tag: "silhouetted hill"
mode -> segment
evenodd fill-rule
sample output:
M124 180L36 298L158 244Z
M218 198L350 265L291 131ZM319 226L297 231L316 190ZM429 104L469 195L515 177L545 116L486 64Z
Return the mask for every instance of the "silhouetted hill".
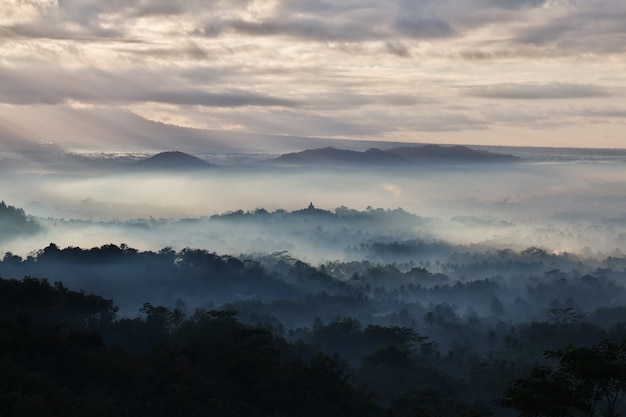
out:
M137 162L136 167L140 169L153 170L179 170L177 171L187 170L204 169L214 166L201 159L185 153L177 151L171 151L169 152L163 152Z
M438 159L472 161L509 161L518 160L516 156L489 152L482 150L477 150L458 145L454 146L426 145L413 147L397 147L386 150L386 152L400 156L407 159L413 160Z
M398 155L394 154L374 148L369 149L363 152L341 149L329 147L319 149L307 150L300 152L284 154L275 159L276 162L298 164L382 164L405 163L405 159Z
M430 161L435 162L449 161L464 162L485 162L490 161L499 162L519 160L511 155L499 154L481 150L476 150L463 146L422 145L413 147L399 147L383 150L372 148L363 152L329 147L285 154L275 159L274 162L293 164L315 164L372 165L383 164L404 165L415 161L426 162Z
M8 205L4 201L0 201L0 241L14 237L18 235L31 234L37 233L41 230L41 226L33 219L29 216L26 215L23 209Z

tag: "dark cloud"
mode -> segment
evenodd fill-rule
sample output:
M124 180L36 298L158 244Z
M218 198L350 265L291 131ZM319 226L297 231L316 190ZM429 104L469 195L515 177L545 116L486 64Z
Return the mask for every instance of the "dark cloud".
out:
M516 42L530 44L542 45L552 43L574 32L578 29L578 23L569 19L567 20L562 20L554 21L547 25L542 26L532 25L518 31L514 38Z
M12 70L0 68L0 102L10 104L24 105L31 104L57 104L63 102L71 96L76 97L80 96L84 97L86 94L85 88L78 83L72 82L71 78L66 74L59 73L52 68L48 68L46 71L28 70Z
M340 2L333 4L321 1L310 1L296 2L284 1L274 9L272 14L259 20L235 19L216 21L212 19L204 25L204 33L210 36L217 36L228 30L246 35L261 36L284 36L307 40L322 41L326 40L343 41L392 40L400 36L417 39L426 39L452 35L450 24L435 14L431 7L425 7L426 2L408 2L404 0L396 0L391 2L371 1L359 3L349 2Z
M607 108L605 109L588 109L584 110L583 115L587 115L595 117L617 118L626 119L626 109Z
M124 104L142 102L153 102L178 105L190 105L212 107L273 106L286 106L293 107L298 105L296 101L245 91L231 90L216 92L208 92L198 88L169 88L164 80L152 73L138 74L112 74L100 71L84 72L64 71L60 69L48 68L45 78L39 70L19 71L0 69L0 102L19 105L34 104L57 104L72 100L94 104Z
M332 109L336 110L354 107L374 105L413 106L424 103L428 103L432 104L433 100L426 100L422 97L405 94L372 94L360 93L357 91L329 91L324 93L309 94L305 96L302 103L303 107L323 109Z
M479 61L492 59L494 55L493 53L478 49L471 49L467 50L464 50L459 53L459 56L465 59L471 60L475 60Z
M607 91L597 86L561 83L551 83L549 84L501 84L484 87L471 87L466 90L466 94L470 96L493 99L535 100L550 99L579 99L611 96Z
M238 33L251 36L287 36L295 38L319 41L337 40L344 41L375 40L387 35L381 32L374 25L370 25L348 20L343 20L338 18L333 21L329 21L316 17L306 17L304 18L292 18L285 20L268 19L260 22L252 22L240 20L236 20L225 22L225 27Z
M410 57L411 55L409 48L405 43L389 41L385 43L385 51L391 54L396 55L402 57Z
M565 5L544 0L476 0L437 2L430 0L365 0L361 1L283 0L273 3L255 3L251 0L214 0L210 1L166 0L58 0L58 10L51 8L41 11L41 18L30 23L17 23L4 25L13 36L38 38L69 39L88 41L100 38L129 41L131 36L142 37L132 29L139 18L161 18L165 21L181 23L176 30L179 35L218 37L226 33L260 37L287 37L301 40L349 42L372 41L390 42L387 52L408 57L406 48L398 48L400 41L408 39L421 40L458 37L469 31L493 25L510 25L511 43L552 46L567 50L570 54L580 50L607 51L623 51L626 47L626 8L617 0L599 0L598 4L578 3ZM527 13L538 8L545 8L545 16L550 16L552 10L561 7L553 18L547 18L535 23ZM469 57L487 59L495 55L474 55Z
M239 149L254 141L256 135L241 135L187 128L147 120L127 110L99 107L76 109L63 105L41 106L20 107L8 112L0 112L0 147L1 151L31 149L35 144L28 142L18 135L29 135L41 140L61 143L67 147L91 148L104 150L155 149L175 149L197 152L208 148L217 151L231 151ZM29 116L28 120L23 119L24 112ZM9 141L5 138L14 138Z
M398 16L396 21L395 26L401 35L408 36L414 38L425 38L444 37L452 35L453 31L448 23L437 17L433 16L425 16L418 14L414 14L412 15L402 15Z
M142 1L137 1L132 9L132 15L137 17L152 16L166 16L179 15L185 12L187 8L184 1L166 0L157 1L153 0L148 1L144 0Z
M239 9L246 6L251 0L220 0L208 1L168 0L58 0L58 7L46 7L38 6L40 18L27 24L21 23L4 25L15 36L37 38L63 39L85 41L94 41L98 39L112 39L128 41L127 26L133 27L133 20L144 18L157 17L169 19L177 19L191 23L194 20L189 20L188 15L197 16L217 10ZM25 0L23 5L29 5L29 0Z
M69 39L77 41L89 42L99 39L122 39L123 35L123 31L113 28L106 28L98 25L86 26L77 26L62 24L57 24L53 22L43 22L39 25L25 24L18 24L7 26L6 28L10 37L65 40ZM131 41L127 39L123 42Z
M547 0L486 0L485 3L486 6L498 7L506 9L519 9L526 8L539 7L547 3Z
M150 101L171 104L190 105L194 105L210 107L230 107L253 106L282 106L293 107L299 105L296 101L240 91L229 92L225 93L210 93L193 90L182 90L152 91L136 97L136 101Z
M614 4L609 1L605 1L606 5L602 9L585 4L578 8L572 10L567 15L552 19L546 22L528 25L513 32L512 41L523 44L529 44L547 47L552 46L570 53L580 51L592 53L623 53L626 49L626 6Z
M199 61L205 60L211 58L211 53L194 42L190 41L183 45L172 45L168 47L150 47L138 49L136 48L118 48L118 51L130 56L140 56L164 59L189 59Z
M286 35L303 38L308 38L320 40L344 38L349 35L349 32L341 26L337 27L331 23L320 19L306 18L299 18L287 22L275 20L267 20L259 22L253 22L241 20L226 21L226 25L231 29L241 34L256 36L265 36Z
M98 22L102 19L104 15L121 14L134 17L159 16L173 16L185 13L190 8L196 8L195 2L190 2L183 0L109 0L105 1L83 0L58 0L59 9L63 15L67 16L71 20L75 22L80 22L85 25L90 25Z

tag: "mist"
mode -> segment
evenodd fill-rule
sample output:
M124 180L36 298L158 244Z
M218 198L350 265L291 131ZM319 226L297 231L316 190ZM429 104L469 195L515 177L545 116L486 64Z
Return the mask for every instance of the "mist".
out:
M622 259L626 229L623 160L612 158L568 158L545 155L504 163L479 164L466 161L414 164L409 166L336 164L323 166L276 163L273 155L204 158L214 163L207 170L138 170L129 168L146 156L128 154L101 159L63 155L46 166L38 161L39 172L18 172L9 168L0 181L6 202L22 208L39 228L29 233L6 235L0 240L0 250L24 261L21 268L10 269L12 277L39 276L112 297L131 316L143 302L168 305L186 302L190 309L209 303L217 306L252 298L267 304L283 299L299 300L307 294L332 291L324 284L312 290L300 281L289 297L256 286L229 291L212 287L202 296L191 287L180 287L177 278L157 275L143 290L128 291L135 275L148 273L139 261L132 265L114 263L100 269L80 264L79 274L68 259L64 268L41 268L41 262L28 263L26 258L36 260L45 248L98 248L112 245L147 254L172 253L183 260L185 251L193 250L260 263L265 273L291 288L293 271L278 264L286 262L293 267L298 262L373 299L372 285L390 292L396 306L363 315L370 322L419 304L419 314L431 304L449 303L462 314L493 315L489 307L496 295L477 299L468 295L418 289L415 294L406 289L413 284L423 288L490 279L508 308L507 319L518 321L542 316L550 302L565 303L570 297L555 296L530 309L519 301L528 286L562 273L577 278L606 267L606 259ZM288 315L281 318L293 325L303 325L316 316L311 312L296 319ZM586 305L587 311L616 301L614 295ZM334 312L337 316L357 314L348 309ZM120 282L108 278L111 273L124 279ZM281 315L269 308L268 315Z
M251 253L263 247L270 251L288 250L292 255L316 264L326 260L344 260L344 247L358 245L368 239L404 240L414 238L440 239L455 245L480 245L518 249L539 245L554 253L609 254L623 247L626 224L623 161L551 161L526 159L519 163L486 165L468 164L421 165L408 167L341 167L279 166L257 161L249 164L223 165L210 171L174 172L115 172L65 171L24 174L9 172L0 179L4 200L23 209L42 223L43 231L35 236L0 242L1 249L23 255L53 242L61 246L91 247L111 243L124 243L142 250L158 250L167 246L175 248L207 248L226 254ZM358 224L266 224L262 221L216 221L210 217L239 211L250 212L261 209L271 213L278 210L295 211L307 208L311 202L315 208L333 212L340 208L361 211L370 209L394 210L400 208L416 218L402 222L388 219L382 224L362 222ZM340 243L331 247L311 241L310 236L300 237L294 232L310 233L315 230L332 237L345 227L348 235L360 231L362 236L342 237Z

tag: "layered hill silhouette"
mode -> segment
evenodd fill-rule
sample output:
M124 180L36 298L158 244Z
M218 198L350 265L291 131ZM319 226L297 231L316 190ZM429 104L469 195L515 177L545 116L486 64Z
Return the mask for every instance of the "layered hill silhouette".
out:
M284 163L307 164L333 164L337 163L364 164L377 164L402 163L407 161L403 157L374 148L362 152L335 148L331 147L326 147L318 149L308 150L300 152L284 154L274 160L277 162Z
M156 170L179 171L205 169L213 167L215 166L197 157L178 151L169 151L160 153L139 161L135 164L135 168L142 170Z
M299 152L284 154L275 159L274 162L289 164L317 164L328 165L333 164L356 165L393 164L408 165L415 162L499 162L514 161L520 159L514 156L473 149L463 146L423 145L414 147L398 147L385 150L374 148L369 149L364 152L327 147L318 149L307 150Z
M459 145L451 146L429 145L424 145L415 147L407 146L392 148L385 151L394 154L410 160L438 159L476 161L512 161L520 159L512 155L496 153L483 150L478 150Z

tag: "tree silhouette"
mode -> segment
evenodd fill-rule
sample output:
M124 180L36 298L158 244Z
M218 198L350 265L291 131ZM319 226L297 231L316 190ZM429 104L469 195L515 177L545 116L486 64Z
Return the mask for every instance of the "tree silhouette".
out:
M554 368L543 366L534 368L528 377L515 380L499 402L504 406L517 409L522 416L551 417L560 417L578 415L589 417L601 416L617 417L623 409L622 404L626 389L626 339L618 343L605 342L593 347L576 347L571 345L559 350L547 351L544 357L558 361L558 365Z
M4 201L0 201L0 241L8 237L9 238L21 234L33 234L38 232L41 230L41 226L29 216L26 215L23 209L8 205Z

